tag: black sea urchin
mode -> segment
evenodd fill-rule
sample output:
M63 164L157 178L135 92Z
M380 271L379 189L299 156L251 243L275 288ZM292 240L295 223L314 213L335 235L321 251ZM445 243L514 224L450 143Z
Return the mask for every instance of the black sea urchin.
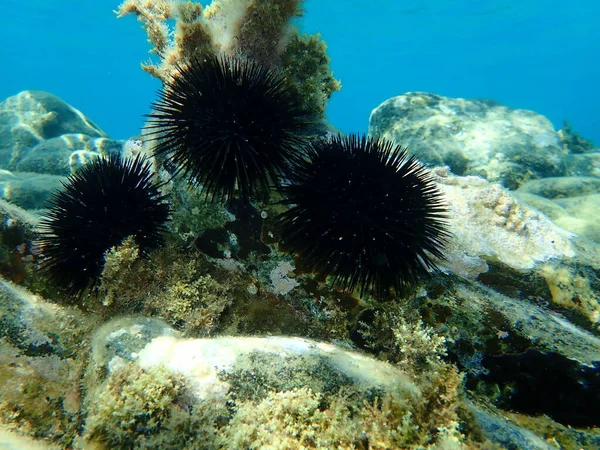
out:
M391 288L397 289L415 281L435 267L430 256L442 257L443 246L448 236L444 219L446 210L442 197L425 168L402 148L390 142L352 135L314 142L307 150L307 158L295 168L287 185L283 186L284 202L292 207L278 217L285 248L298 254L302 263L310 270L332 278L333 285L347 291L353 291L358 285L361 295L368 290L379 296L383 295Z
M192 184L200 187L210 199L230 200L237 190L242 199L265 196L281 174L299 157L299 149L305 142L303 136L309 128L309 122L301 109L299 101L286 86L285 78L276 71L252 61L228 57L209 56L200 61L195 60L185 67L179 67L175 75L159 94L159 100L153 104L153 112L148 115L150 136L156 139L155 154L164 156L181 172L188 176Z
M104 264L104 255L107 250L122 243L125 238L132 236L143 253L160 245L163 240L164 225L169 216L169 207L154 181L150 163L139 155L134 158L123 159L117 154L90 163L69 177L63 188L51 197L47 215L41 220L39 243L43 255L40 267L57 286L71 296L77 296L95 284L101 274Z

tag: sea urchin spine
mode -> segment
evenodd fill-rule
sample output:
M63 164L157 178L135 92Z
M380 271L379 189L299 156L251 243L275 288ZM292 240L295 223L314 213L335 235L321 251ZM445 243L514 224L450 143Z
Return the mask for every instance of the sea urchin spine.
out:
M192 184L201 188L208 198L220 200L231 200L235 194L246 200L252 197L264 197L290 165L299 159L299 150L304 144L309 124L297 98L286 85L285 78L275 70L249 60L223 56L208 56L202 60L193 60L186 66L180 67L159 94L159 100L153 104L153 112L149 114L148 133L156 141L154 153L164 158L187 177Z
M307 148L307 157L292 171L289 184L283 186L284 204L292 206L278 219L285 248L297 254L301 262L307 269L332 278L333 285L349 292L359 287L361 296L367 290L381 297L391 288L396 289L416 281L435 267L431 256L442 257L443 246L449 235L445 224L446 209L442 196L425 167L407 154L407 150L386 141L353 135L317 141Z
M159 190L159 186L153 182L153 172L150 162L141 156L124 159L119 155L112 155L91 162L69 177L64 186L51 197L47 213L40 223L39 245L42 253L41 268L55 284L70 296L77 296L95 285L103 269L105 252L111 248L120 245L126 237L133 236L143 255L163 242L162 232L169 215L169 207Z

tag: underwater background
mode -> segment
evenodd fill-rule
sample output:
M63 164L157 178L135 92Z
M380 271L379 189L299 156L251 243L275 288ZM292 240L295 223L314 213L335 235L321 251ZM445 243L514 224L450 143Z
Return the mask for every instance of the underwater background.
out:
M518 1L164 0L3 0L0 24L0 240L0 449L169 450L329 449L360 450L563 450L600 449L600 135L597 111L599 97L600 1Z
M298 25L306 33L321 33L327 44L334 74L342 82L343 90L334 94L328 108L328 120L343 132L367 132L370 111L388 98L410 91L424 91L450 97L493 99L509 107L533 110L549 118L558 130L566 118L579 134L593 141L600 141L600 120L598 116L600 67L600 2L589 0L566 2L560 0L486 1L469 0L397 1L308 0L304 4L305 14ZM117 20L112 12L119 4L113 0L62 0L55 2L44 0L3 0L0 21L0 60L4 69L0 73L0 98L6 98L25 89L45 90L53 93L84 112L114 139L126 139L137 132L161 83L139 70L139 62L149 57L145 35L132 16Z

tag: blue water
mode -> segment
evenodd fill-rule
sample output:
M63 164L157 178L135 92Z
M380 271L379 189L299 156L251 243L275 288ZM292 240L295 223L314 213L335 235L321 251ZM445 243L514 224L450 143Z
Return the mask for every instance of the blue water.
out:
M479 97L490 98L512 107L530 109L545 115L559 128L566 117L580 134L599 143L600 67L600 2L596 0L576 0L569 2L554 0L361 0L308 0L305 4L306 14L300 25L308 33L320 32L327 41L335 75L343 82L343 90L332 98L328 112L330 121L344 131L367 131L370 111L384 100L407 91L426 91L453 97ZM146 35L133 17L117 20L113 12L120 0L3 0L0 21L0 100L26 89L42 89L56 94L82 111L114 138L124 139L138 132L160 83L140 70L139 62L148 58Z

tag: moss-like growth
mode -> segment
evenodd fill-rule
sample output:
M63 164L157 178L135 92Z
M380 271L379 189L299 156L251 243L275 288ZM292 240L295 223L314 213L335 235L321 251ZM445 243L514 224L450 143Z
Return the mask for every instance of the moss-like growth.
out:
M176 326L183 329L187 335L202 337L212 335L219 326L219 321L226 308L232 304L230 290L216 281L209 275L199 275L200 271L192 264L175 264L173 268L175 276L163 295L153 297L146 303L146 307L156 310L160 315Z
M383 305L374 313L371 323L359 321L357 330L364 341L363 345L383 358L398 365L402 370L417 376L427 372L436 372L443 364L443 358L446 354L446 338L437 334L434 329L423 324L420 319L407 320L408 315L403 305L395 303Z
M94 448L117 450L150 448L173 449L208 449L217 447L210 444L216 440L212 422L206 418L202 408L192 409L186 398L185 382L182 378L163 369L144 370L133 364L114 374L98 390L87 398L89 410L86 422L85 441Z
M250 0L237 32L237 49L248 57L269 64L277 63L285 47L290 27L290 20L301 15L300 6L301 0Z
M327 53L327 46L319 35L299 35L296 31L291 38L282 56L281 61L282 70L291 86L296 89L302 101L302 105L306 111L319 116L324 115L327 104L333 93L341 89L341 82L334 78L330 66L330 59Z
M455 372L445 371L439 378L431 383L431 388L421 397L408 398L392 392L371 400L351 389L345 389L335 396L325 395L304 387L281 392L272 392L260 401L243 401L236 404L237 412L224 431L224 442L230 443L224 448L290 448L327 449L334 448L351 449L362 448L377 449L404 448L443 449L464 448L465 439L458 429L458 417L456 413L457 388L460 384Z
M231 215L227 212L222 204L210 201L197 189L191 188L185 179L177 178L172 181L172 186L169 187L169 193L171 202L172 214L171 221L169 225L170 230L177 234L181 240L189 244L207 229L221 227L227 222L231 220Z
M120 246L111 248L105 256L105 262L101 278L99 290L103 295L102 304L105 306L112 306L118 299L119 293L127 288L131 272L136 267L139 256L139 248L132 237L128 237Z
M36 438L48 440L60 444L62 448L70 448L82 424L79 412L80 404L79 379L82 367L81 362L71 359L61 359L55 356L48 356L36 358L24 357L10 349L5 341L0 340L0 381L2 388L0 395L0 422L18 429L22 433Z
M573 131L571 124L565 119L563 128L557 132L558 136L563 148L567 153L576 154L585 153L593 150L595 146L593 142L580 136L577 132Z
M207 55L220 54L242 56L283 70L290 84L302 97L305 111L318 117L323 117L326 104L333 93L341 88L340 82L333 77L326 51L326 46L319 36L300 36L291 21L302 14L301 0L215 0L204 8L199 3L191 1L143 0L125 0L118 9L118 17L134 13L142 23L152 47L151 53L156 54L161 60L157 63L150 61L142 65L142 69L166 83L177 71L177 67L185 66L190 60L203 58ZM175 20L175 28L173 32L169 29L168 20Z
M125 313L140 313L150 316L160 316L187 335L198 337L211 335L219 325L220 317L232 302L231 289L219 283L208 274L201 260L171 241L165 249L154 252L149 259L138 259L139 251L132 240L128 239L122 245L107 252L105 266L97 296L86 297L86 306L90 309L100 311L106 318Z

